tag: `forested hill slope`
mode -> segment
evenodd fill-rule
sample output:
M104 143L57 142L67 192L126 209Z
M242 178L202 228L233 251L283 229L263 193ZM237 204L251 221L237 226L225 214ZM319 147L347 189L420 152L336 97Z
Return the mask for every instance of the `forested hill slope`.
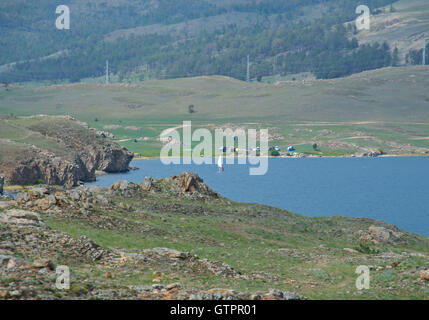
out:
M246 55L251 57L251 78L260 79L265 76L294 74L308 72L319 78L332 78L394 64L390 47L383 44L383 40L362 46L356 39L357 33L353 24L345 25L346 21L353 21L356 17L355 8L361 4L361 0L297 0L289 1L267 0L222 0L157 0L147 1L125 0L73 0L67 1L71 14L71 30L56 30L55 25L57 0L43 0L35 2L19 0L5 0L0 3L0 82L12 82L38 80L61 80L78 81L84 78L103 76L106 63L109 59L110 72L118 76L118 80L128 80L133 74L138 80L171 78L219 74L241 79L246 78ZM386 11L393 0L366 0L367 4L375 15Z
M372 17L370 30L357 33L356 37L361 44L385 41L389 44L391 48L397 48L400 63L422 64L422 49L424 45L424 39L429 46L429 1L425 0L401 0L396 2L385 12L379 14ZM429 62L429 56L426 57L427 65ZM428 55L429 50L426 50Z

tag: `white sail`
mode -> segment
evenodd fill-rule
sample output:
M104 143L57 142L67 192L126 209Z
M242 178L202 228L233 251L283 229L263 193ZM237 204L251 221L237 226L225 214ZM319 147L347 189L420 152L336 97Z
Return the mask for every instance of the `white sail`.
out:
M220 155L218 159L218 162L217 163L219 168L222 168L223 166L223 159L221 155Z

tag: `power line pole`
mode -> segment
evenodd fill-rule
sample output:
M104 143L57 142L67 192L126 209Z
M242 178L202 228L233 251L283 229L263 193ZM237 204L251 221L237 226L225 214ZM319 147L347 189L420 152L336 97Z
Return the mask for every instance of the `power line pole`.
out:
M426 39L424 40L423 55L423 65L426 65Z
M247 55L247 72L246 81L249 82L250 82L250 55Z
M109 84L109 63L107 59L106 62L106 84Z

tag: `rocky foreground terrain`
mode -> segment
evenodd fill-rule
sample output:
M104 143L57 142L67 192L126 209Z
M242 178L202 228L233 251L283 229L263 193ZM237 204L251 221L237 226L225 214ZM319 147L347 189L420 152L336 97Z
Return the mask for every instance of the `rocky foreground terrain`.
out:
M82 186L70 189L44 185L18 194L16 200L4 198L0 201L0 299L304 299L311 298L360 299L405 298L426 300L429 296L429 239L408 233L393 226L369 219L333 218L308 218L271 207L237 203L227 200L206 186L197 175L185 173L165 179L146 178L140 185L120 180L108 189L94 186ZM371 289L360 291L355 288L356 268L360 265L367 265L371 271ZM69 266L71 273L70 289L57 289L55 285L57 275L55 271L58 265Z
M81 182L95 181L96 170L108 172L119 172L126 171L133 155L126 149L111 141L108 133L88 128L87 124L68 116L60 116L54 117L41 115L41 116L26 117L0 116L0 176L4 177L4 182L9 185L31 185L43 183L51 185L63 185L67 187L77 186ZM0 191L2 191L3 181L0 180Z

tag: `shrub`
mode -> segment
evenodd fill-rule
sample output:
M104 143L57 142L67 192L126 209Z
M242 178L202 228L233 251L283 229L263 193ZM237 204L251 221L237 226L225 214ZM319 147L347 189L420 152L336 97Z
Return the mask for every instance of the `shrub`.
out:
M368 240L362 239L359 242L359 247L358 245L357 251L367 254L375 254L380 252L380 250L376 247L374 243Z
M41 179L37 179L35 184L37 185L44 184L46 184L44 183L46 182Z

